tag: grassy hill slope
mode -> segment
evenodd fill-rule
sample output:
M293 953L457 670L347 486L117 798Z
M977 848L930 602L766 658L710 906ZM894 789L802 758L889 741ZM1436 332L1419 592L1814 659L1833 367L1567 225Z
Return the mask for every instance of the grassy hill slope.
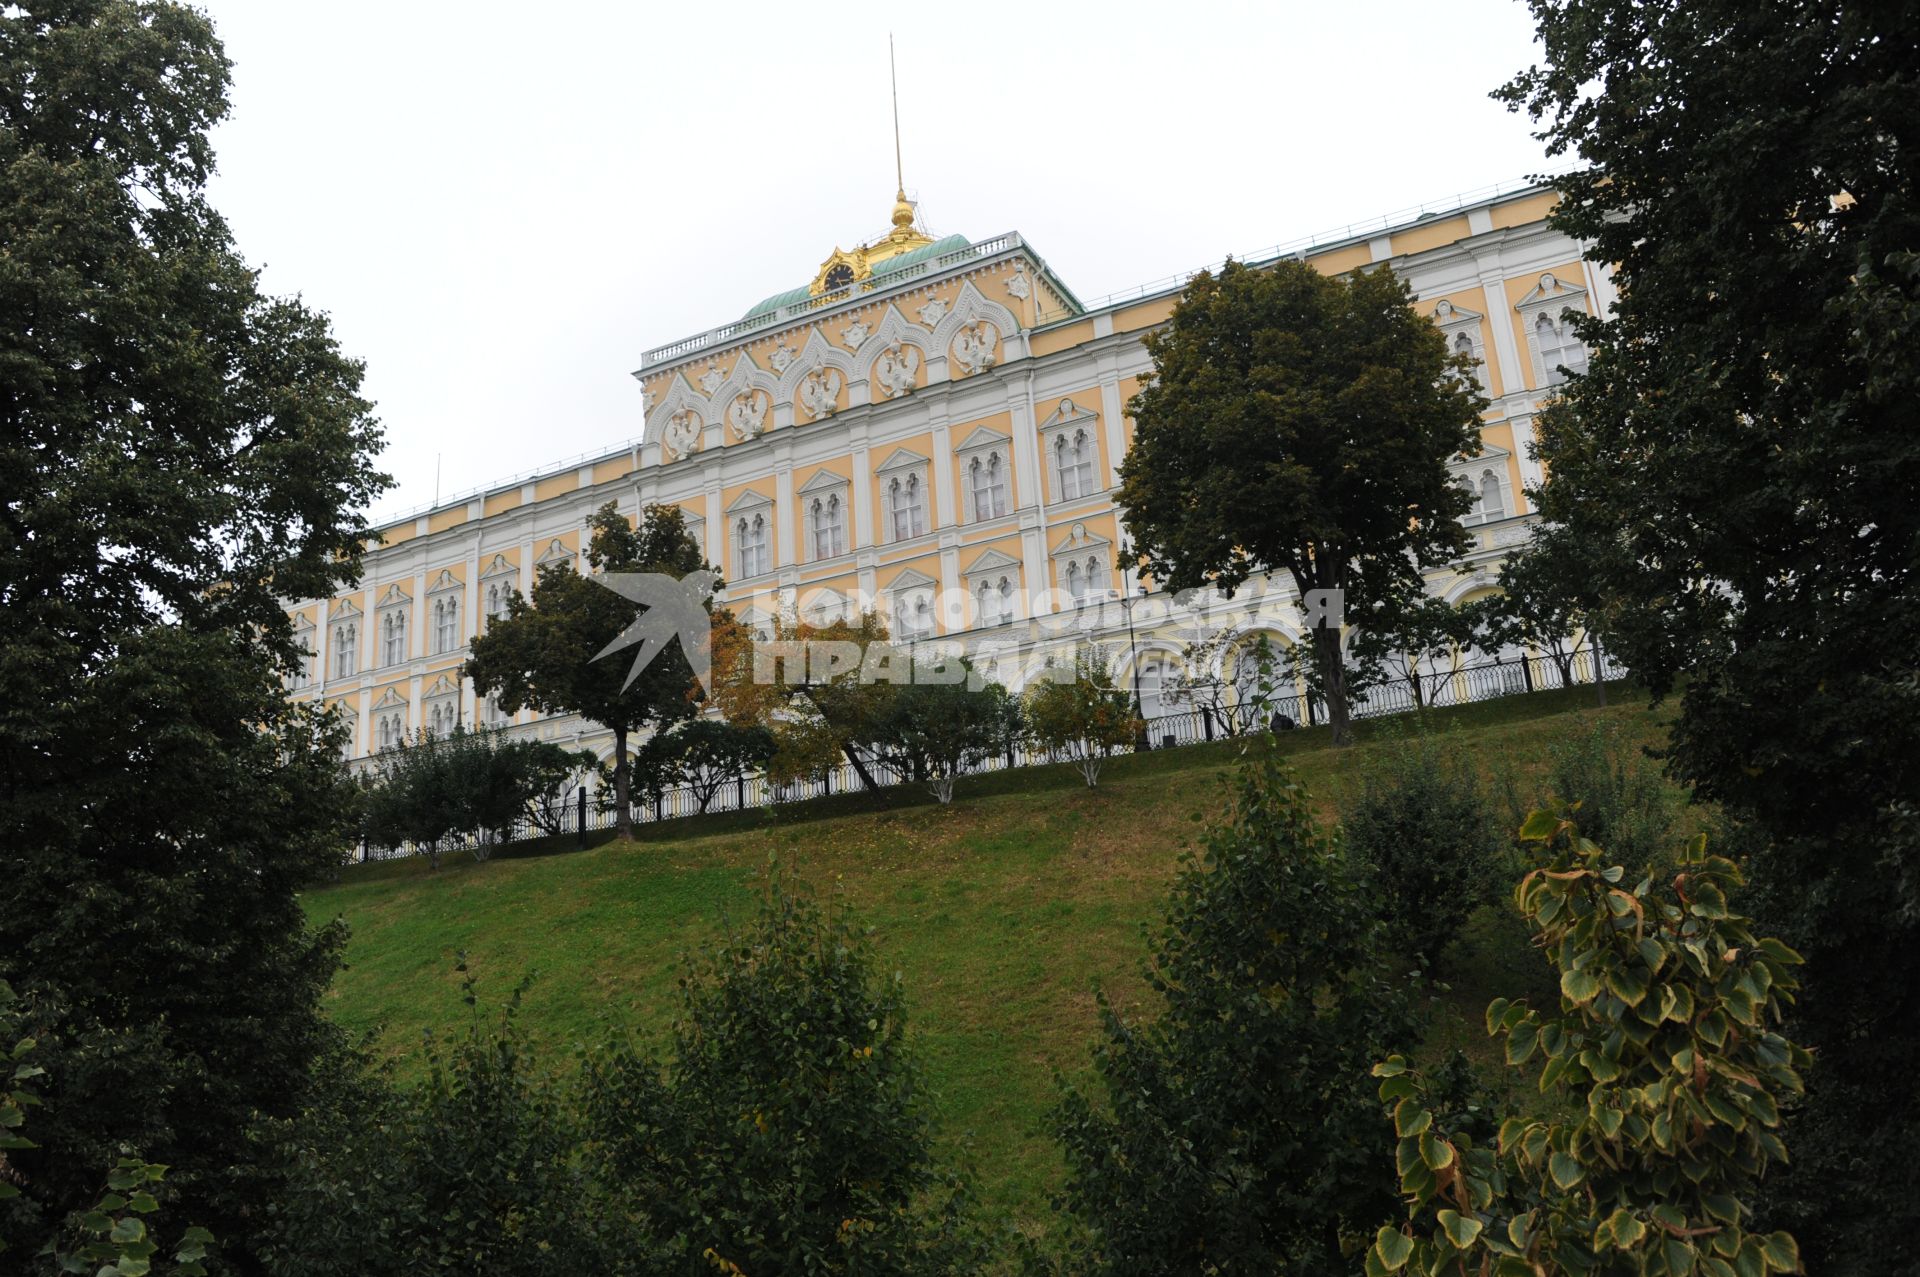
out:
M989 1201L1039 1224L1061 1165L1042 1124L1054 1096L1053 1072L1083 1070L1095 1028L1093 989L1097 982L1122 1008L1141 1008L1142 924L1155 921L1177 859L1221 804L1221 781L1239 746L1226 743L1116 760L1094 793L1064 766L977 777L952 807L938 807L913 790L841 797L771 815L749 814L646 830L644 841L446 867L434 874L417 861L355 867L305 901L315 920L343 917L352 929L347 966L330 993L331 1014L350 1029L372 1031L404 1069L424 1030L460 1023L458 953L480 977L483 1001L500 999L526 973L537 972L521 1022L555 1048L625 1030L657 1034L674 1014L677 958L735 916L746 916L757 880L775 855L823 894L844 897L875 930L879 953L905 975L917 1040L939 1098L946 1137L970 1140ZM1486 768L1541 759L1548 741L1605 717L1651 743L1661 732L1652 715L1634 706L1595 711L1590 693L1546 693L1441 712L1434 719ZM1439 1031L1449 1041L1474 1042L1467 1025L1526 951L1503 934L1463 958ZM1332 752L1318 731L1284 737L1293 765L1328 814L1370 745Z

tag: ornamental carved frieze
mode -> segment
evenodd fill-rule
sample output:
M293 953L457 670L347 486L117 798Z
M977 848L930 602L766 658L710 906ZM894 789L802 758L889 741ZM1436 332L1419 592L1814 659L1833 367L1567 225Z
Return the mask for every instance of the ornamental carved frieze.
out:
M763 390L749 390L735 397L728 409L727 421L734 438L742 442L758 437L766 429L766 416L772 400Z

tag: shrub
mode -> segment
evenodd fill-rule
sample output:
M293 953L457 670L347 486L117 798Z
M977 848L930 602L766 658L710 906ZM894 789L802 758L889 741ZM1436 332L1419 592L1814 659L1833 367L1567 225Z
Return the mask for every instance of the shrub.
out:
M1069 1172L1059 1203L1087 1230L1082 1252L1063 1259L1065 1272L1115 1274L1246 1272L1335 1273L1352 1263L1342 1245L1394 1209L1391 1166L1364 1151L1389 1136L1365 1080L1369 1063L1415 1035L1409 984L1383 952L1381 930L1363 882L1333 836L1316 828L1305 796L1265 745L1242 772L1233 809L1178 874L1145 976L1165 1008L1151 1023L1127 1023L1101 998L1102 1040L1093 1053L1104 1104L1068 1086L1053 1119Z
M905 773L925 783L939 803L950 803L957 779L991 757L1005 752L1021 730L1020 704L1000 684L980 678L966 662L957 660L940 664L925 662L915 665L915 683L900 687L876 731L875 747ZM934 681L935 675L958 672L962 677L954 681Z
M1679 820L1659 769L1621 725L1603 719L1550 743L1544 785L1522 783L1509 771L1503 782L1508 830L1517 830L1533 810L1548 802L1579 803L1578 818L1582 833L1638 873L1663 863L1678 842Z
M458 725L446 736L424 735L382 754L365 793L366 828L370 842L395 847L410 844L426 853L436 870L444 844L465 841L478 861L486 859L493 843L507 839L518 821L549 819L554 799L570 785L574 776L594 763L590 751L570 751L550 742L511 738L503 730L470 730Z
M1024 713L1031 738L1039 748L1065 757L1078 769L1089 788L1094 788L1105 759L1116 749L1139 740L1145 729L1143 721L1135 714L1128 694L1116 687L1103 655L1097 648L1077 652L1071 679L1044 679L1025 693Z
M825 911L775 878L770 881L754 924L729 934L685 974L668 1067L628 1048L602 1050L587 1061L582 1109L590 1139L610 1181L623 1185L650 1235L671 1239L683 1273L974 1273L986 1264L985 1244L966 1221L967 1185L935 1165L927 1094L906 1034L906 999L899 974L876 978L870 941L843 911Z
M1774 938L1761 939L1726 904L1741 875L1731 861L1707 853L1704 835L1688 846L1671 881L1622 886L1626 874L1564 816L1541 811L1529 817L1521 836L1543 854L1515 891L1515 901L1560 974L1559 1015L1546 1017L1523 1001L1494 1000L1487 1009L1488 1031L1503 1041L1509 1066L1535 1061L1549 1117L1532 1109L1507 1115L1492 1146L1476 1141L1433 1113L1427 1085L1398 1055L1375 1067L1379 1098L1394 1116L1402 1190L1412 1204L1404 1227L1381 1227L1365 1261L1370 1277L1402 1271L1433 1276L1472 1272L1514 1277L1572 1273L1590 1277L1757 1277L1800 1268L1793 1238L1754 1230L1750 1201L1763 1173L1786 1160L1780 1110L1800 1097L1808 1054L1774 1027L1794 999L1800 957Z
M1474 765L1448 738L1419 733L1388 740L1363 770L1359 790L1345 805L1341 817L1349 849L1368 869L1392 943L1430 968L1477 907L1495 897L1502 864L1500 825Z

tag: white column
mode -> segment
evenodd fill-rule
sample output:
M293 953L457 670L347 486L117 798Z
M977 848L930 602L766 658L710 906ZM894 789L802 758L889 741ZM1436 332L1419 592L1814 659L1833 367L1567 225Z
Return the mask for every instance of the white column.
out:
M854 539L852 548L865 548L874 545L873 479L870 462L870 449L860 446L852 452L852 500L854 519Z
M1126 445L1123 424L1123 410L1116 379L1110 374L1103 377L1100 387L1109 469L1108 486L1116 486L1120 483L1119 469Z
M943 421L932 430L932 450L933 484L935 501L933 525L936 529L951 526L958 522L955 503L953 455L950 436L950 427Z
M1031 394L1031 377L1009 384L1009 405L1012 424L1012 446L1019 507L1043 508L1047 500Z

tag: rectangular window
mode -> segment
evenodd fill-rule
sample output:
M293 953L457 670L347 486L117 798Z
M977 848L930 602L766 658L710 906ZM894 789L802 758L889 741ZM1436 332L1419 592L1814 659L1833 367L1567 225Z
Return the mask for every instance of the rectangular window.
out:
M1085 429L1078 429L1069 434L1056 435L1054 449L1059 492L1061 501L1071 501L1091 495L1095 492L1094 479L1094 441Z

